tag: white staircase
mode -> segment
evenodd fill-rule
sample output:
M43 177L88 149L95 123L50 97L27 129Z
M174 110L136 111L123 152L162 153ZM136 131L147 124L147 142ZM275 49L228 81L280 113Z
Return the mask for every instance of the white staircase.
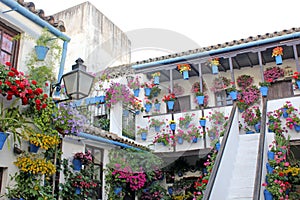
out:
M226 200L249 200L253 198L254 184L256 172L256 168L258 151L259 138L260 134L244 134L238 136L238 144L236 158L231 158L234 162L231 179L229 180L228 193L227 191L228 196L227 196ZM229 159L228 157L224 159Z

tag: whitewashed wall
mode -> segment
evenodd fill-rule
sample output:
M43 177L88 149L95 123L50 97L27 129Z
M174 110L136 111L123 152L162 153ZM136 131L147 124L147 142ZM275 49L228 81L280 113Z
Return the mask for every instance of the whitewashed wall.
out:
M87 67L87 71L98 72L108 67L115 66L122 64L126 64L130 62L130 49L131 45L126 35L103 14L89 2L86 2L65 10L54 15L57 18L65 22L66 34L72 38L68 46L68 52L66 62L66 71L70 71L75 60L79 57L83 59Z

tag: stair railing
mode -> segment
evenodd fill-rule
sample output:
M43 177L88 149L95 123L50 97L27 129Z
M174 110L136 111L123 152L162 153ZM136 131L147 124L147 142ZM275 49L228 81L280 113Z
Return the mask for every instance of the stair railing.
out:
M231 126L232 128L233 119L235 115L236 109L237 111L237 105L235 101L233 104L233 105L229 119L228 125L224 134L221 145L220 146L219 153L218 151L217 156L209 178L208 185L207 183L206 189L203 196L202 200L209 200L217 174L223 155L224 151L228 138L230 131Z
M265 145L266 133L265 135L266 123L267 105L267 98L265 97L262 98L263 104L262 114L261 121L260 134L257 161L256 169L256 173L254 187L253 196L253 200L260 200L261 192L262 177L263 165L264 155L265 149Z

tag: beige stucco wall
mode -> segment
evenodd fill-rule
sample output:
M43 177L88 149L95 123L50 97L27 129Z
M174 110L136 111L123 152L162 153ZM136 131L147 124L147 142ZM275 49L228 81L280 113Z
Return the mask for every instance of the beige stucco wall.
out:
M80 57L84 60L87 67L87 71L98 72L109 66L114 66L130 62L130 48L131 44L126 35L103 14L98 10L89 2L85 2L85 3L78 5L53 15L58 19L64 21L66 29L66 34L72 38L68 46L68 52L67 54L65 71L69 71L77 58Z

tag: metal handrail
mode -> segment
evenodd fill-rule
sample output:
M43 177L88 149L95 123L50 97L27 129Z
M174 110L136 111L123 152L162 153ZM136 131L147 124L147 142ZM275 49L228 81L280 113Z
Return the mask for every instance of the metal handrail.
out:
M216 177L218 170L220 166L221 160L223 156L224 151L228 138L230 130L231 129L237 106L236 102L234 102L229 119L229 122L223 137L221 145L215 161L207 186L205 192L203 196L203 200L209 200L212 190Z
M256 174L255 178L253 196L253 200L260 200L261 192L262 171L263 169L264 150L265 146L265 140L266 134L265 136L266 122L267 104L267 98L265 97L263 97L263 105L261 123L260 133L259 146L257 160L256 170Z

